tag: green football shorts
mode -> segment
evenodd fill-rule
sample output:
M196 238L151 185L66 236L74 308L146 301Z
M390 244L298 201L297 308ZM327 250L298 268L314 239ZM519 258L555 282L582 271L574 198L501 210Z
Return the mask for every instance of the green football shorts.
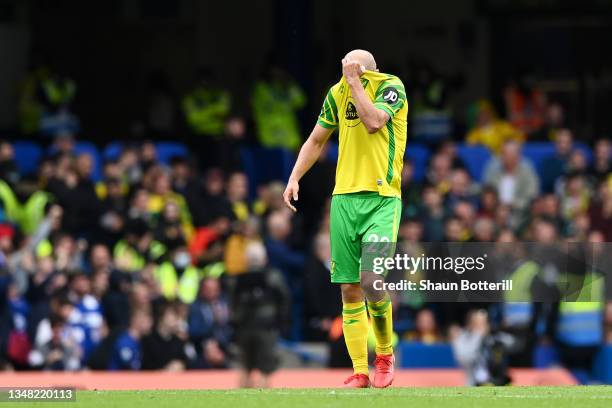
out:
M393 256L401 212L401 199L394 197L387 197L381 196L376 192L360 192L356 193L334 195L332 198L330 216L331 268L331 281L335 283L360 283L360 272L371 270L370 262L362 262L362 251L365 259L370 259L372 252L385 256ZM367 251L370 255L366 255Z

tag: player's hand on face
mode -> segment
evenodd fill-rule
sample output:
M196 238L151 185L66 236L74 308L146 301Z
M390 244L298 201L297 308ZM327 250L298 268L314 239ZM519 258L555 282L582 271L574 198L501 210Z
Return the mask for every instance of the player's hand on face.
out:
M292 211L296 212L298 210L291 204L291 200L297 201L298 199L299 185L297 181L293 180L289 180L286 188L283 194L283 198L285 203Z
M346 59L342 59L343 74L348 81L352 80L357 79L365 72L365 67L358 62L349 60L345 58Z

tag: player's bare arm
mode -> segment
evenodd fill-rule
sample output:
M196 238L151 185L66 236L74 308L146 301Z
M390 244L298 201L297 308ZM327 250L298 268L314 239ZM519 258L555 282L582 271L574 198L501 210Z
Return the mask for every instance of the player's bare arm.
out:
M377 132L386 124L389 119L389 115L384 111L375 107L373 103L367 95L360 80L360 76L365 72L364 66L359 62L345 58L342 60L343 74L350 88L357 112L361 121L365 126L367 130L370 134Z
M304 175L318 159L325 144L328 140L334 129L328 129L316 124L308 138L301 148L297 159L289 179L285 190L283 196L285 204L294 212L298 210L291 204L291 200L298 201L299 186L299 182Z

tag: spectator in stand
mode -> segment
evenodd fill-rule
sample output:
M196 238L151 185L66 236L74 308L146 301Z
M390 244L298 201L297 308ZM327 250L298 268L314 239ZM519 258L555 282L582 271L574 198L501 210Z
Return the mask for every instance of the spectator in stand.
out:
M294 277L301 274L305 259L303 254L294 250L288 246L287 241L291 233L290 215L285 212L277 211L270 214L267 221L268 236L266 240L266 247L270 261L270 265L280 270L289 279L295 281Z
M172 157L170 164L171 170L172 190L183 196L185 199L187 206L192 217L193 224L197 227L202 225L202 218L200 212L203 205L203 194L202 187L199 181L196 177L194 167L192 163L186 159L181 157Z
M535 198L539 191L539 180L531 165L528 164L522 157L520 144L514 141L507 141L502 147L499 158L494 158L487 164L484 177L484 182L489 185L497 186L498 193L501 204L509 205L512 210L516 222L518 218L528 206L533 198Z
M119 173L113 176L119 177L130 186L138 184L142 180L143 170L139 156L139 149L135 147L130 146L123 149L117 162L117 166Z
M474 240L477 242L491 242L495 241L496 236L495 225L492 219L485 217L480 217L475 221L473 229L474 235Z
M469 237L469 232L460 218L452 216L448 218L445 223L444 228L444 237L443 241L448 242L457 242L466 241Z
M612 172L612 142L608 139L600 139L595 143L593 163L589 169L589 174L598 182L607 180Z
M486 185L481 189L480 196L479 211L479 215L483 217L487 217L493 219L495 218L495 214L499 205L499 199L496 187L488 185Z
M161 213L158 218L157 223L153 231L153 239L163 245L164 245L166 251L171 251L180 246L185 246L187 243L186 232L181 223L180 214L180 210L178 206L175 202L171 201L166 203Z
M182 104L182 109L191 134L189 140L190 147L202 157L201 164L205 167L213 165L221 165L219 153L221 149L221 140L224 136L225 126L228 117L231 112L232 100L230 93L225 89L220 88L215 74L212 69L203 67L198 69L196 82L190 92L183 97Z
M260 241L260 218L252 216L244 222L239 222L235 224L236 231L227 238L224 250L224 261L226 272L230 276L241 274L247 272L246 255L246 246L251 242L256 241Z
M227 301L221 291L221 286L218 278L206 278L201 281L198 299L189 307L188 321L189 335L190 340L194 344L203 368L223 368L227 366L228 360L227 354L231 335L231 329L229 321L229 309Z
M553 192L555 188L555 183L561 176L565 174L568 167L568 163L572 150L573 140L573 136L570 130L566 129L561 129L555 133L555 152L549 157L544 160L540 168L541 184L543 192Z
M451 163L451 167L453 170L462 169L466 168L465 164L459 156L457 149L457 144L452 140L444 140L439 146L436 152L437 154L441 154L445 155L450 159Z
M413 179L414 173L414 165L410 160L405 160L402 170L402 200L404 208L401 214L405 217L416 217L422 204L421 200L423 187L422 183L420 183Z
M557 132L565 127L565 114L563 106L556 102L547 103L543 125L539 130L529 134L529 141L543 141L548 142L555 139L555 136Z
M101 230L100 240L108 245L110 245L120 239L125 223L125 218L128 208L128 201L124 191L124 187L119 178L109 178L104 181L103 185L98 188L98 196L101 200L100 205L100 209L99 226Z
M133 221L140 221L147 225L152 224L152 218L148 208L149 198L149 193L145 188L141 188L134 191L132 197L130 201L130 205L127 211L126 223Z
M257 130L257 136L260 143L266 147L282 147L294 151L298 149L301 143L300 130L297 115L297 111L304 107L306 100L305 93L287 72L270 60L261 78L256 82L251 99L253 110L253 115Z
M464 240L470 239L472 234L474 224L476 220L476 211L474 206L468 202L464 201L459 201L456 205L452 214L460 220L466 228L465 233Z
M445 154L439 153L432 157L430 169L427 175L427 182L438 189L442 194L446 194L449 190L452 184L451 178L453 173L452 170L452 158Z
M576 215L583 213L588 210L591 193L586 182L584 175L580 173L572 173L566 177L564 188L560 196L561 212L565 222L570 222L578 216Z
M233 213L232 206L224 193L225 187L225 183L222 172L217 168L211 168L206 172L204 182L203 205L199 212L198 217L200 226L205 226L215 219L223 217L229 220L233 217Z
M445 204L449 212L454 211L456 205L460 202L466 202L470 204L475 208L478 206L479 200L477 193L477 186L472 181L467 171L460 169L452 171L450 189L445 198Z
M142 355L142 369L149 370L181 371L185 369L188 358L187 355L187 345L184 339L179 338L181 321L175 305L168 303L163 303L160 308L155 326L153 332L143 337L141 341Z
M149 189L148 213L149 212L155 215L161 214L166 205L171 202L178 206L180 220L181 226L185 235L186 239L190 239L193 233L193 226L190 213L185 199L183 196L173 191L171 181L170 175L165 171L160 168L153 166L146 173L142 183Z
M248 179L245 173L237 172L230 175L227 185L227 197L232 207L234 215L234 218L240 221L245 221L249 216L251 212L250 206L248 202Z
M16 185L21 179L21 175L18 170L15 160L14 154L14 150L12 144L5 140L0 140L0 179L4 180L12 186Z
M94 294L102 306L105 320L110 328L120 327L125 328L129 323L129 316L125 312L130 309L129 304L128 295L130 288L130 276L116 270L112 262L112 258L109 249L105 245L97 244L92 247L90 255L90 273L94 280L94 287L100 284L105 284L106 287L104 291L97 290Z
M268 236L265 242L267 252L269 260L270 266L279 270L284 276L290 287L292 300L292 323L291 334L292 338L299 338L301 322L299 320L302 315L303 287L303 283L301 279L305 262L305 258L302 252L294 250L288 243L292 229L290 216L292 215L285 211L275 211L268 216L267 223Z
M139 158L139 164L145 173L146 172L153 167L157 165L157 150L154 143L148 139L140 145L140 149L138 150Z
M211 220L209 224L203 227L197 229L193 238L190 242L188 247L194 264L201 266L223 260L223 252L226 239L230 232L231 224L230 219L225 216L221 215L216 218Z
M47 342L38 346L30 353L29 360L31 365L44 370L61 371L74 371L81 368L81 362L82 358L81 349L74 337L65 335L67 325L65 321L59 317L54 316L50 319L51 339Z
M508 141L522 142L525 138L523 133L507 122L498 118L490 102L483 100L476 104L475 115L476 118L474 126L467 135L466 140L467 144L476 144L483 145L487 147L496 154L500 152L504 144Z
M218 153L218 162L223 171L227 173L238 171L242 168L241 157L241 149L247 138L247 125L244 118L236 116L228 118L225 124L225 133L223 138L220 142Z
M429 344L438 343L442 341L442 336L440 335L434 313L429 309L423 309L418 311L415 320L415 329L405 335L406 340Z
M544 123L544 119L546 103L546 96L537 86L534 79L527 75L523 74L519 74L519 76L508 85L504 91L504 96L506 111L506 116L512 125L523 133L529 135L540 130Z
M88 237L92 232L96 231L100 208L94 185L91 179L92 159L88 154L81 154L75 162L70 156L60 156L57 161L57 169L53 179L49 180L48 191L54 195L58 203L65 211L63 222L63 228L69 233L77 237L81 236Z
M179 246L167 254L168 259L160 264L155 268L154 275L162 295L167 300L171 301L178 300L185 304L190 304L194 302L197 296L198 292L201 273L200 269L193 265L191 256L185 246Z
M444 231L444 221L446 214L443 204L443 197L439 190L433 186L426 186L423 191L423 206L419 218L422 220L425 240L430 242L443 240Z
M69 316L68 323L75 332L80 345L83 351L82 360L84 365L87 361L89 355L101 341L105 332L105 324L100 303L92 294L92 284L90 278L82 272L75 272L72 276L69 285L69 296L75 305L75 311Z
M129 327L118 337L113 346L110 359L108 366L109 370L140 370L142 366L142 352L140 342L143 336L147 335L150 331L152 324L152 320L149 312L145 310L137 310L131 314Z
M596 228L604 234L606 242L612 242L612 188L609 182L602 182L599 186L598 193L595 199L591 203L589 209L589 215L593 228Z
M151 254L151 246L153 239L152 234L149 230L148 224L143 219L135 218L127 222L124 231L124 237L117 242L113 250L113 261L116 268L120 271L133 273L142 270L152 257Z

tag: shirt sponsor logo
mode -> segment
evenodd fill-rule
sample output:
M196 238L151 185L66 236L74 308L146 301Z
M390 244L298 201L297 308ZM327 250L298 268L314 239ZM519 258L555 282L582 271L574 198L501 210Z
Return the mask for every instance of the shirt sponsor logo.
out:
M389 104L393 104L398 101L399 95L396 89L392 87L388 87L390 88L386 88L383 92L383 100Z
M353 103L349 101L345 112L345 119L348 120L354 120L359 118L356 108Z

